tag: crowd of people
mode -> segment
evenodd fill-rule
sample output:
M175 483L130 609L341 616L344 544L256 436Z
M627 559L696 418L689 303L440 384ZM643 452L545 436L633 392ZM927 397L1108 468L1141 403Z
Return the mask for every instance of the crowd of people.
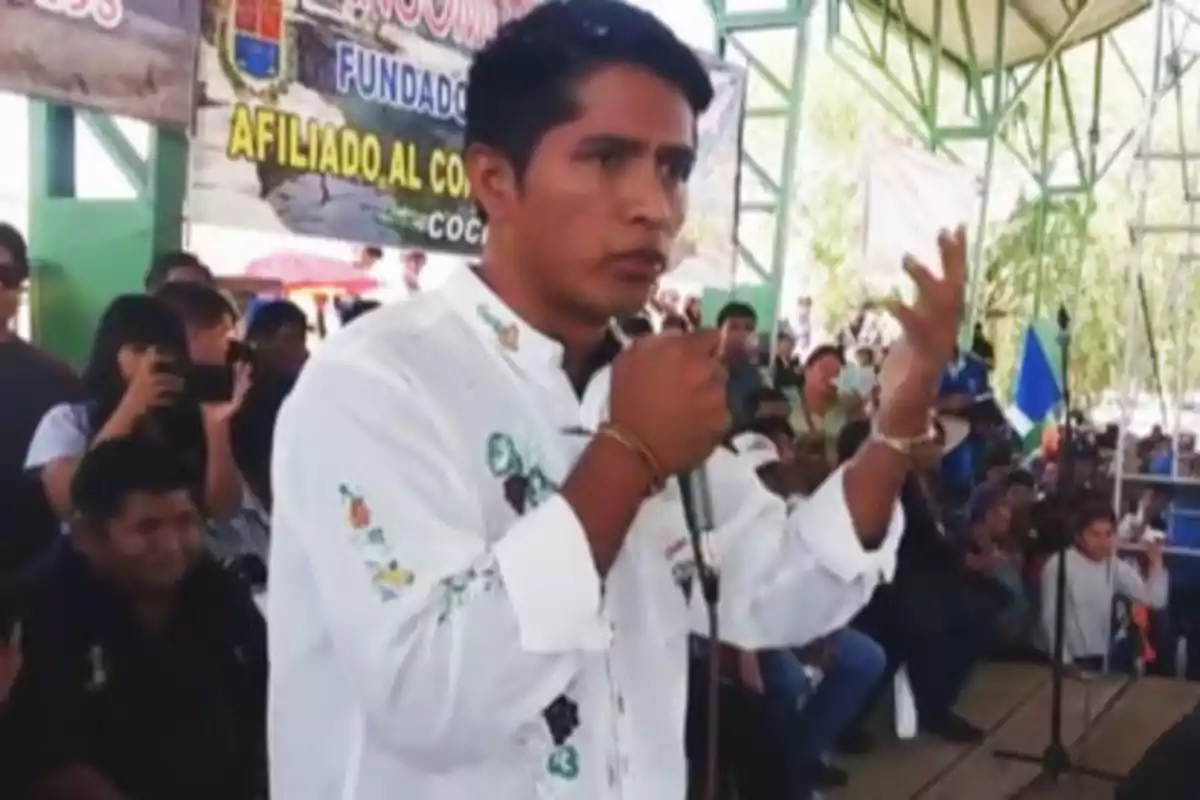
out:
M309 321L286 299L258 303L242 317L198 258L183 252L164 255L147 272L145 294L116 297L102 315L87 364L80 375L9 331L19 291L28 276L24 243L10 226L0 227L4 342L5 418L4 520L5 606L12 639L1 664L16 687L4 710L5 728L21 741L22 764L10 764L5 776L19 787L48 787L46 797L106 797L94 787L118 786L136 797L262 797L265 790L265 629L251 596L266 586L272 499L270 465L275 416L306 361ZM1059 473L1052 440L1023 467L1001 421L971 409L988 391L988 343L981 339L943 379L939 437L923 451L901 494L906 523L895 573L848 625L797 650L721 651L726 710L722 747L742 797L796 796L851 780L831 756L871 750L868 721L881 701L891 702L892 675L903 666L911 683L921 730L956 743L976 741L983 733L954 707L976 664L987 658L1037 658L1052 627L1050 578L1058 547L1038 537L1061 537L1062 525L1074 524L1078 539L1068 552L1077 624L1069 627L1065 650L1073 665L1097 670L1110 651L1109 611L1114 593L1156 610L1167 605L1161 548L1145 532L1160 527L1165 495L1148 491L1117 532L1107 502L1100 498L1068 524L1054 507ZM884 344L854 338L853 327L801 354L787 325L768 348L753 308L731 301L712 323L724 332L732 447L770 491L795 503L813 490L868 439ZM693 302L665 294L645 314L620 323L629 337L655 336L702 325ZM1118 559L1114 581L1106 578L1114 538L1149 541L1146 572ZM1083 428L1076 467L1088 487L1105 472L1091 432ZM365 301L349 301L346 322L376 307ZM1150 459L1162 457L1162 440L1141 446ZM700 699L693 697L692 727L703 728ZM773 750L745 730L772 731ZM701 670L706 650L697 646L695 670ZM1127 669L1139 654L1126 647Z
M18 682L3 715L25 758L5 771L17 787L47 787L49 798L97 796L95 786L119 786L133 796L253 798L264 793L265 632L251 593L265 587L270 536L272 431L279 408L306 361L308 319L286 299L261 302L242 318L204 265L189 253L169 253L149 268L144 294L117 296L102 315L88 362L80 375L9 331L2 345L6 402L5 521L6 610L11 632L9 680ZM797 650L722 651L729 774L746 796L794 796L851 780L833 761L834 753L870 751L868 720L902 666L911 682L920 728L952 742L976 741L983 733L954 708L975 664L990 657L1032 657L1053 613L1041 557L1056 550L1038 543L1039 529L1060 536L1053 510L1058 468L1052 456L1023 469L998 421L965 413L989 388L987 343L981 340L943 380L941 437L925 450L902 493L906 524L895 573L850 624ZM792 331L780 330L769 361L754 308L731 301L713 322L724 332L733 446L771 491L793 501L811 492L868 438L882 343L859 343L850 329L800 355ZM1166 605L1161 549L1148 552L1148 575L1119 560L1115 583L1104 583L1115 525L1107 504L1099 503L1074 523L1079 534L1070 572L1086 596L1069 594L1094 612L1068 631L1067 654L1080 667L1096 668L1109 643L1109 607L1114 593L1158 609ZM653 312L621 323L627 336L638 337L701 326L696 306L668 295L655 300ZM0 253L7 324L28 273L24 243L11 227L0 228ZM1162 494L1149 493L1121 532L1132 540L1163 511ZM744 727L777 732L774 759ZM374 308L364 301L343 303L353 318Z
M78 373L11 330L29 274L26 245L14 227L0 224L0 388L3 406L0 488L0 605L7 639L0 651L0 793L6 797L87 798L266 798L266 644L264 618L252 597L266 585L272 499L270 465L274 419L307 359L308 319L289 300L267 299L243 317L201 261L186 251L163 254L147 271L144 293L119 296L102 313L86 364Z
M707 325L695 300L660 294L641 316L683 222L696 122L714 94L703 64L657 20L620 2L548 3L505 27L474 59L468 82L465 163L490 232L481 264L409 303L340 305L351 320L308 361L309 319L286 299L237 306L192 253L167 253L149 266L143 292L115 297L101 316L88 360L79 374L11 331L30 272L26 244L12 226L0 225L0 558L4 633L0 656L0 796L49 800L251 800L353 798L679 797L685 757L699 774L715 731L726 786L742 800L802 798L852 780L833 756L872 749L871 716L903 668L923 732L959 744L985 735L956 708L976 665L988 658L1044 658L1054 615L1047 584L1057 558L1071 559L1070 628L1062 649L1073 670L1117 660L1147 664L1152 614L1169 603L1159 520L1165 499L1149 491L1119 525L1104 490L1098 434L1066 439L1072 480L1064 481L1052 440L1026 465L989 396L990 348L980 332L970 352L952 353L966 285L965 233L941 236L942 276L911 263L918 299L892 308L906 335L888 348L860 313L827 341L818 340L807 307L773 335L751 306L732 301ZM719 602L702 544L689 548L681 475L699 467L712 478ZM718 604L722 636L712 644L692 618L702 598ZM1128 600L1127 634L1114 648L1108 622L1114 599ZM720 672L719 727L707 715L705 674ZM1116 563L1119 538L1141 549L1138 564Z
M1057 427L1049 427L1040 447L1025 453L994 402L990 385L992 347L978 329L972 346L943 376L938 407L939 437L920 456L900 495L906 522L894 575L846 627L799 650L724 654L729 749L735 767L729 776L747 797L803 796L814 788L844 786L852 777L832 762L834 754L864 754L874 746L867 722L893 700L894 675L902 666L911 688L921 731L957 743L977 742L985 733L956 711L956 702L977 664L989 659L1045 662L1053 653L1057 559L1068 558L1067 620L1063 654L1071 671L1136 670L1175 674L1173 637L1182 627L1166 615L1168 587L1163 551L1167 491L1153 488L1138 493L1119 521L1111 509L1115 430L1095 431L1080 415L1074 421L1069 493L1062 490ZM748 460L768 489L793 499L807 495L866 441L877 393L874 375L887 352L883 338L861 336L864 313L856 314L846 329L800 353L788 321L777 322L772 361L764 332L751 306L731 301L715 320L726 331L730 408L736 431L731 444ZM1165 472L1171 442L1157 430L1135 446L1146 460L1126 471ZM773 729L783 749L763 749L750 731ZM632 335L650 335L650 322L641 317L625 326Z

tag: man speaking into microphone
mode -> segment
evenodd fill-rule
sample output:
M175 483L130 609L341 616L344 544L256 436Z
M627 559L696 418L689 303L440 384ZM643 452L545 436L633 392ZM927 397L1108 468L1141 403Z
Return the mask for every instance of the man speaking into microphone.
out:
M477 55L470 70L464 156L474 197L490 228L479 269L463 269L441 289L374 312L329 341L311 359L280 416L274 455L274 517L268 609L271 667L269 727L272 795L289 800L530 800L536 798L683 800L686 782L683 739L689 630L705 633L701 593L689 591L695 565L675 475L704 467L711 490L722 638L743 650L801 645L846 624L892 568L901 524L896 499L914 447L927 440L937 380L953 350L963 293L963 235L942 236L943 278L910 263L918 299L893 309L906 332L881 372L882 399L873 434L859 455L791 513L723 443L728 423L717 333L647 337L623 352L610 335L610 322L641 311L660 276L686 213L687 181L696 159L696 122L714 94L705 70L690 50L652 16L616 0L547 2L506 27Z

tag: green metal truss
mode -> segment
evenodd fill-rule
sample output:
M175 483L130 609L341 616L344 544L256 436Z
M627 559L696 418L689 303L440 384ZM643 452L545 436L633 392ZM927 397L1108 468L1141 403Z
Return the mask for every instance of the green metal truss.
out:
M152 131L149 156L143 158L110 116L32 100L29 105L30 172L29 177L29 237L34 276L31 303L33 330L38 342L70 363L79 364L87 357L98 317L116 294L140 291L145 271L155 253L180 247L187 169L187 140L184 132L159 129ZM134 189L134 199L80 197L76 177L76 139L78 122L90 129L111 161Z
M788 248L792 235L792 214L807 61L810 50L809 29L814 0L779 0L774 9L743 11L730 10L727 0L708 0L715 22L718 55L744 67L748 74L748 98L742 137L742 174L751 176L763 196L750 198L743 192L737 228L738 263L734 273L734 285L749 282L766 285L777 310L788 259ZM755 38L764 34L786 35L790 40L784 69L768 64L756 55ZM771 141L773 153L755 143ZM775 312L771 325L778 325L779 314ZM765 225L771 235L759 235Z
M1177 47L1167 57L1176 66L1171 77L1145 90L1133 65L1110 30L1072 48L1069 56L1077 68L1084 57L1090 60L1090 81L1069 73L1067 45L1090 3L1075 4L1061 30L1047 31L1030 10L1029 0L1004 0L996 6L994 53L1005 63L1005 33L1014 17L1035 31L1044 52L1035 61L987 70L979 63L970 34L966 38L968 55L960 60L942 52L939 25L927 36L910 24L903 0L829 0L827 25L829 53L873 98L900 120L914 139L958 162L966 160L960 151L969 143L982 146L983 198L973 240L972 266L964 337L969 336L979 311L984 285L982 269L990 195L998 158L1020 166L1037 191L1036 253L1040 262L1030 310L1033 318L1046 313L1043 301L1051 282L1077 287L1082 259L1077 262L1074 275L1046 275L1046 244L1064 200L1083 206L1083 213L1064 215L1064 223L1087 227L1094 205L1094 190L1138 133L1137 125L1121 132L1105 130L1103 116L1104 87L1113 77L1109 59L1117 61L1115 70L1136 86L1147 106L1169 93L1196 62ZM965 30L973 29L967 0L934 0L934 18L940 20L946 3L951 1ZM947 123L947 104L956 100L962 104L955 123ZM956 90L965 96L953 99Z

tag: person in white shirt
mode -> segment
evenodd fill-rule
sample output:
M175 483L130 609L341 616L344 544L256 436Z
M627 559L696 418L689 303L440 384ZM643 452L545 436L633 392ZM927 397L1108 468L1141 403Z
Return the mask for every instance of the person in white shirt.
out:
M965 245L962 231L941 237L943 278L910 262L918 290L914 305L893 308L907 333L881 371L882 401L871 440L854 460L790 513L722 443L728 433L718 332L649 336L622 352L610 335L611 320L639 312L657 283L684 218L687 179L695 159L696 119L713 97L707 72L691 51L651 15L615 0L546 3L502 29L476 56L468 77L464 160L473 195L490 228L478 270L462 270L441 289L373 312L328 341L307 365L279 417L273 463L273 530L267 610L271 667L269 725L272 795L290 800L390 800L683 798L686 784L684 733L688 630L708 631L677 480L671 477L705 466L716 524L703 549L720 570L720 638L741 650L801 645L845 625L892 570L902 521L895 501L917 443L928 441L937 380L951 354L962 307Z
M1164 609L1168 599L1168 576L1163 561L1163 540L1157 537L1149 537L1145 543L1147 573L1144 579L1135 565L1118 557L1115 550L1116 528L1114 516L1106 502L1085 503L1076 518L1074 544L1048 560L1042 573L1042 624L1049 652L1054 652L1057 599L1058 560L1065 555L1067 575L1063 656L1065 662L1090 670L1098 670L1112 649L1113 637L1118 631L1113 630L1114 601L1121 600L1144 605L1152 609Z

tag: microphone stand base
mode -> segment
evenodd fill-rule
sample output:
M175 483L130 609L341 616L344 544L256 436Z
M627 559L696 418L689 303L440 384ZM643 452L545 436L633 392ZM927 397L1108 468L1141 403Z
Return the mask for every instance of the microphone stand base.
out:
M1104 771L1072 764L1068 751L1061 742L1052 742L1040 755L1005 749L1000 749L993 752L993 757L1003 760L1035 765L1041 768L1039 777L1046 778L1056 784L1063 776L1071 774L1090 777L1116 784L1123 780L1124 776Z

